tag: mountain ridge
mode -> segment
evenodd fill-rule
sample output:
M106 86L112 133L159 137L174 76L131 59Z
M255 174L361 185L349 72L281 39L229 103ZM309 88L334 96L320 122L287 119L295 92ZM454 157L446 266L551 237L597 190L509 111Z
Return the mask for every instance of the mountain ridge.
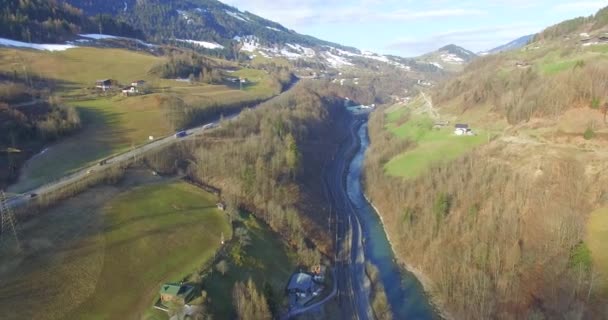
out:
M508 51L519 49L525 46L533 40L536 34L531 34L520 37L505 44L501 45L489 50L480 52L479 55L493 54Z

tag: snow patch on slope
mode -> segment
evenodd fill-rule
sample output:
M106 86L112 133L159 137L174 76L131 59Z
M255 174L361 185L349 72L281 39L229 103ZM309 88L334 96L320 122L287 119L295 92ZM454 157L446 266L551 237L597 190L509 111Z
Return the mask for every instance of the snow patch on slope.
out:
M69 44L43 44L27 43L19 41L4 38L0 38L0 46L18 47L23 48L28 48L37 50L56 51L63 51L69 49L76 48L77 46Z
M442 60L443 61L449 63L460 64L464 63L464 59L463 59L456 55L451 53L442 53L440 56Z
M204 48L211 49L222 49L225 47L221 45L216 43L204 41L200 41L187 39L176 39L177 41L191 43L191 44L195 44Z
M440 69L444 69L444 67L440 64L436 62L431 62L430 64L435 66L436 67Z
M125 40L134 41L140 44L151 48L152 47L156 47L156 45L151 44L138 39L123 37L110 35L102 34L79 34L79 36L86 38L97 40L103 40L120 39ZM76 41L81 42L83 41L76 40Z
M267 29L279 32L282 32L282 30L272 27L268 26L264 27L267 28Z
M231 16L239 20L246 22L250 21L249 20L248 18L239 13L227 10L225 10L226 13Z
M331 66L335 68L339 68L345 66L352 66L353 64L349 61L341 56L335 55L330 52L327 51L323 53L323 55L326 60Z

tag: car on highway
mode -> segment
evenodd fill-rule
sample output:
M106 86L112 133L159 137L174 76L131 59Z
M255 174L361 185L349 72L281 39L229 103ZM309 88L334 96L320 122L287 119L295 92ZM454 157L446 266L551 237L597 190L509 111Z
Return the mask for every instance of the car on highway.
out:
M178 138L182 138L187 136L187 132L184 130L180 131L179 131L175 133L175 137Z

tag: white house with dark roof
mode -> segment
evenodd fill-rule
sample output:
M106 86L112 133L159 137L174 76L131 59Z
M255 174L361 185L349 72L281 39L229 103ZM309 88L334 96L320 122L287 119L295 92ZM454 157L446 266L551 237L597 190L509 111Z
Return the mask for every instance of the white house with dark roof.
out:
M471 129L469 125L467 124L455 124L455 127L454 134L458 136L468 135L472 135L473 134Z

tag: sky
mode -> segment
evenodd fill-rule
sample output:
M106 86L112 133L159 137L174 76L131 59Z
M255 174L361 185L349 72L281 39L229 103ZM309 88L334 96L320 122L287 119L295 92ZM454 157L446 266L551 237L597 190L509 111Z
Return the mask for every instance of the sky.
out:
M420 55L453 43L475 52L491 49L525 35L536 33L549 26L574 17L592 15L600 8L608 6L608 0L475 0L416 0L223 0L227 4L277 22L300 33L311 35L321 39L383 54L394 54L407 57Z

